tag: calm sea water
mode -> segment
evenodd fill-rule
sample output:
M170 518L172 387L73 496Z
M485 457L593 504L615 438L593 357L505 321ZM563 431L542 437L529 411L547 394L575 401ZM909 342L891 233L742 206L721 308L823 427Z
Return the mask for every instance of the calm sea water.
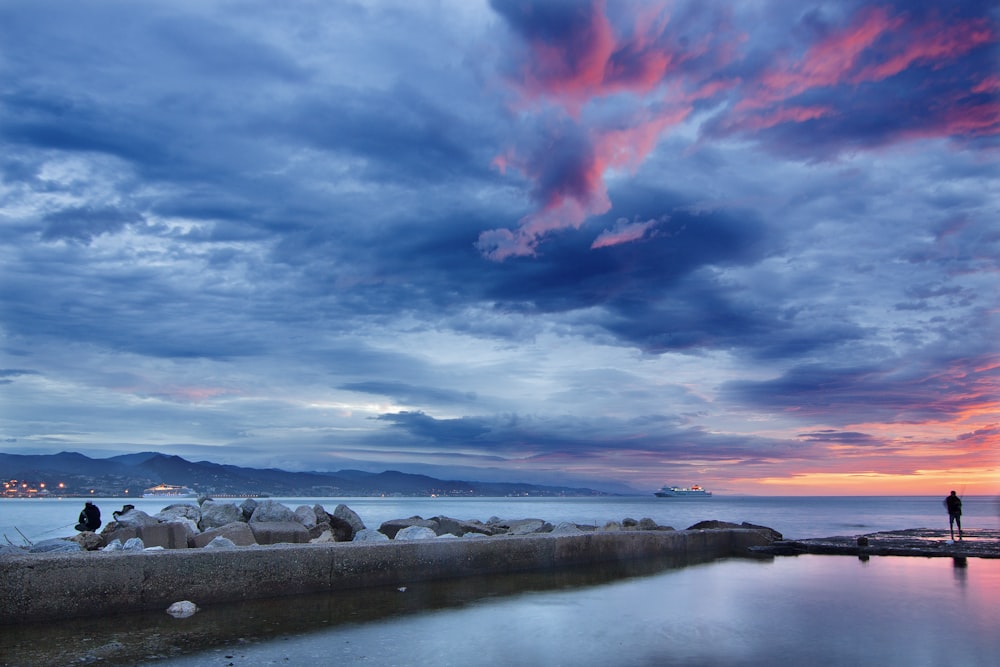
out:
M649 563L412 584L403 590L388 588L207 607L189 619L174 619L161 612L0 628L0 665L160 665L164 667L280 665L513 665L622 666L907 665L995 666L1000 652L1000 560L876 557L864 562L844 556L803 556L761 560L728 559L676 568ZM948 527L940 498L715 498L697 501L647 498L577 499L318 499L328 510L345 501L370 527L392 517L444 515L469 519L532 517L586 523L648 517L680 529L705 518L764 524L795 538L864 533L887 529ZM75 500L0 501L0 534L13 527L63 535L83 504ZM1000 528L1000 506L994 498L965 498L968 528ZM167 503L160 498L132 502L151 514ZM97 500L106 516L121 506L121 499ZM287 505L315 504L317 499L282 499Z

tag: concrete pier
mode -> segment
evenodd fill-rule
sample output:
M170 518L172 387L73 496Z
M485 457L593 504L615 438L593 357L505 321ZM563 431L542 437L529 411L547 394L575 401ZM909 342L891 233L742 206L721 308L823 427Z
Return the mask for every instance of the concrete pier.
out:
M750 529L598 532L566 536L547 535L469 539L444 539L372 543L293 544L225 549L185 549L130 553L126 552L17 555L0 557L0 625L157 609L164 609L174 602L187 599L200 605L379 586L400 586L427 580L565 568L581 565L672 557L683 563L750 554L750 547L767 545L771 539L763 532Z

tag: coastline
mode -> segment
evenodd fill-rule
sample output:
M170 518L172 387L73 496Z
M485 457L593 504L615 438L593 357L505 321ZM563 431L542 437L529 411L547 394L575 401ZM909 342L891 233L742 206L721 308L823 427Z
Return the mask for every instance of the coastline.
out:
M421 540L368 543L279 544L263 547L214 549L183 549L140 552L17 554L0 558L0 579L6 583L0 594L0 625L163 609L175 602L186 600L202 605L371 587L401 586L416 582L476 576L563 569L594 564L667 559L674 565L750 554L750 547L767 545L772 538L760 530L738 528L711 530L599 532L567 536L546 534L482 539Z

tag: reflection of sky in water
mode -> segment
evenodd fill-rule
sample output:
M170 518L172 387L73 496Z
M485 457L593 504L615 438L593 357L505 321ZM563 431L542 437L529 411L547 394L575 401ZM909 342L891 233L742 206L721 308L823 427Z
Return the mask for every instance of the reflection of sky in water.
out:
M872 558L865 563L850 557L801 556L770 561L728 560L588 587L537 591L499 598L483 597L467 605L322 630L315 633L226 650L214 650L186 660L156 664L228 664L231 655L237 664L310 664L316 661L340 664L475 665L840 665L995 665L1000 651L1000 605L1000 560L969 559L964 568L945 558ZM399 595L419 595L428 584L415 584Z

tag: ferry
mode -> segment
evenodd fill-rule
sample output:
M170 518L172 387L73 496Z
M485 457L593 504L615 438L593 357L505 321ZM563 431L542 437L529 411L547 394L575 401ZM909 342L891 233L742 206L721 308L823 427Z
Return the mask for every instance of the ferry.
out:
M170 485L161 483L153 487L145 489L142 494L142 498L189 498L198 496L195 491L185 486Z
M674 486L664 486L654 494L658 497L711 497L712 493L698 485L694 485L689 488L685 488Z

